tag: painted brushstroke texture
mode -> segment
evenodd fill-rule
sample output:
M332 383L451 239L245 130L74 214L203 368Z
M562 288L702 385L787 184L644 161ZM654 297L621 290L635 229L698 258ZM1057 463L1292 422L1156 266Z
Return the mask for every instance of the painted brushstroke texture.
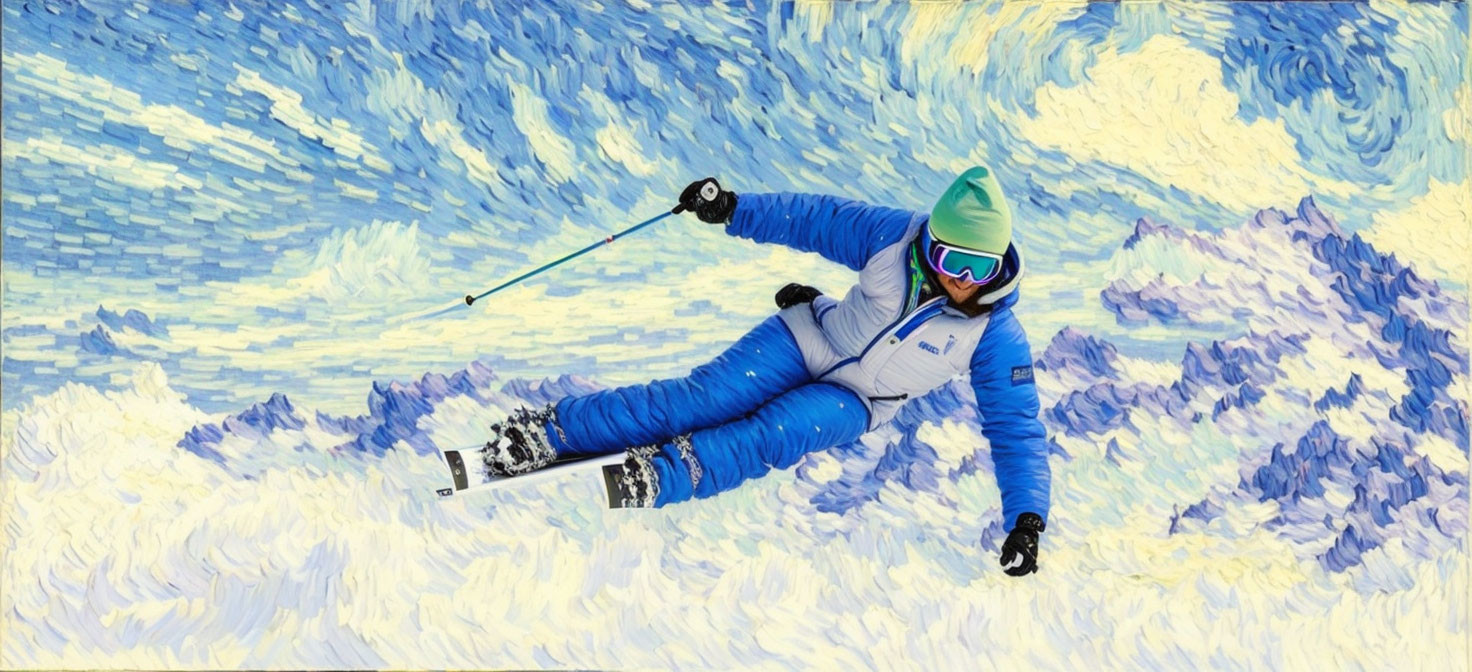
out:
M5 3L3 11L3 300L0 447L0 664L7 668L903 668L1306 669L1467 669L1468 381L1469 83L1466 3L535 3L84 3ZM771 313L771 292L793 280L841 293L853 275L811 255L747 244L687 218L669 220L540 278L434 320L407 321L664 210L686 181L712 174L737 191L818 191L922 210L956 171L988 162L1010 196L1029 270L1018 311L1031 336L1052 458L1054 504L1038 575L1018 582L998 571L999 499L968 387L959 382L916 401L881 430L717 498L635 515L600 511L592 484L552 483L440 503L435 447L479 444L486 424L518 405L688 371Z
M6 660L45 665L86 660L100 652L162 665L699 666L841 660L875 670L916 660L944 668L957 654L997 662L1037 654L1029 638L1044 637L1058 666L1079 655L1113 666L1308 664L1325 657L1372 667L1418 660L1432 667L1464 640L1467 403L1452 396L1467 378L1466 349L1449 338L1467 306L1360 241L1306 199L1295 212L1264 211L1238 227L1201 235L1142 221L1116 252L1121 265L1168 262L1159 241L1191 239L1197 255L1224 262L1240 249L1271 249L1291 263L1233 277L1208 271L1147 295L1128 273L1110 285L1110 305L1142 319L1210 319L1235 313L1250 324L1249 336L1188 344L1173 364L1129 357L1106 340L1071 327L1056 334L1038 356L1038 378L1053 446L1056 504L1040 582L1012 582L989 565L1002 536L991 464L964 384L921 398L880 431L720 498L638 515L598 511L596 484L550 484L440 504L424 486L442 475L433 448L474 442L485 417L600 387L586 379L507 380L485 365L372 387L364 415L340 416L297 405L283 394L221 417L192 408L151 362L113 392L72 384L7 414L6 509L17 512L8 528ZM148 328L147 316L104 314L124 334ZM1242 316L1240 298L1254 287L1272 288ZM1285 622L1304 634L1290 643L1278 635ZM712 632L750 632L732 641Z

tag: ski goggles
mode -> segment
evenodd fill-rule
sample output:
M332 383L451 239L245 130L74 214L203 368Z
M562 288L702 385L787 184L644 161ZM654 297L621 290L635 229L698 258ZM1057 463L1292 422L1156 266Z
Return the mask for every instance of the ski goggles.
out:
M931 235L928 225L925 230L924 245L927 261L933 270L945 276L979 285L989 282L999 274L1003 265L1003 256L949 245L935 240Z

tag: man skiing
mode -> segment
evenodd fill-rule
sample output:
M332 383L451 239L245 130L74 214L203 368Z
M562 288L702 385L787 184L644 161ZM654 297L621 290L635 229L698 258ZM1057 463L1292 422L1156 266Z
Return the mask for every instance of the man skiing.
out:
M654 507L729 490L744 480L794 465L804 454L853 441L892 418L902 404L943 385L958 373L969 373L1001 492L1005 540L1000 559L1008 574L1019 577L1037 570L1037 543L1048 513L1050 475L1028 342L1012 311L1024 265L1011 239L1011 215L996 178L987 167L974 167L959 175L927 214L868 205L832 196L796 194L734 194L710 178L689 184L674 211L688 210L733 235L816 253L859 272L859 281L841 301L803 285L789 284L775 295L780 311L754 328L714 360L694 369L688 376L566 398L538 410L521 409L492 427L493 437L482 453L486 469L494 476L512 476L543 467L560 458L627 452L618 484L625 507Z

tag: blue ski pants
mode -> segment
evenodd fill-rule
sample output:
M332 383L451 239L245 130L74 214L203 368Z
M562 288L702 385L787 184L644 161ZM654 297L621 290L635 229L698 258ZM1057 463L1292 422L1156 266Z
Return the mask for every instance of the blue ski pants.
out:
M714 495L774 469L785 469L795 464L804 454L853 441L866 430L870 417L857 393L836 384L814 382L795 340L780 316L774 315L755 327L715 359L692 370L688 376L621 387L559 401L555 411L567 443L558 446L559 456L616 453L635 446L658 445L652 462L660 484L655 506Z

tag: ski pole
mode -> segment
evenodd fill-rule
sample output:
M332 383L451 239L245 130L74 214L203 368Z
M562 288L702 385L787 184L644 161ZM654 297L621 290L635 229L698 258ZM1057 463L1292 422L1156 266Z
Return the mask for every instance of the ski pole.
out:
M622 231L610 235L598 242L518 276L477 295L466 295L465 300L466 305L472 305L475 301L508 287L591 251L602 245L610 244L617 239L657 222L665 218L683 211L683 207L677 206L672 210L661 214Z

